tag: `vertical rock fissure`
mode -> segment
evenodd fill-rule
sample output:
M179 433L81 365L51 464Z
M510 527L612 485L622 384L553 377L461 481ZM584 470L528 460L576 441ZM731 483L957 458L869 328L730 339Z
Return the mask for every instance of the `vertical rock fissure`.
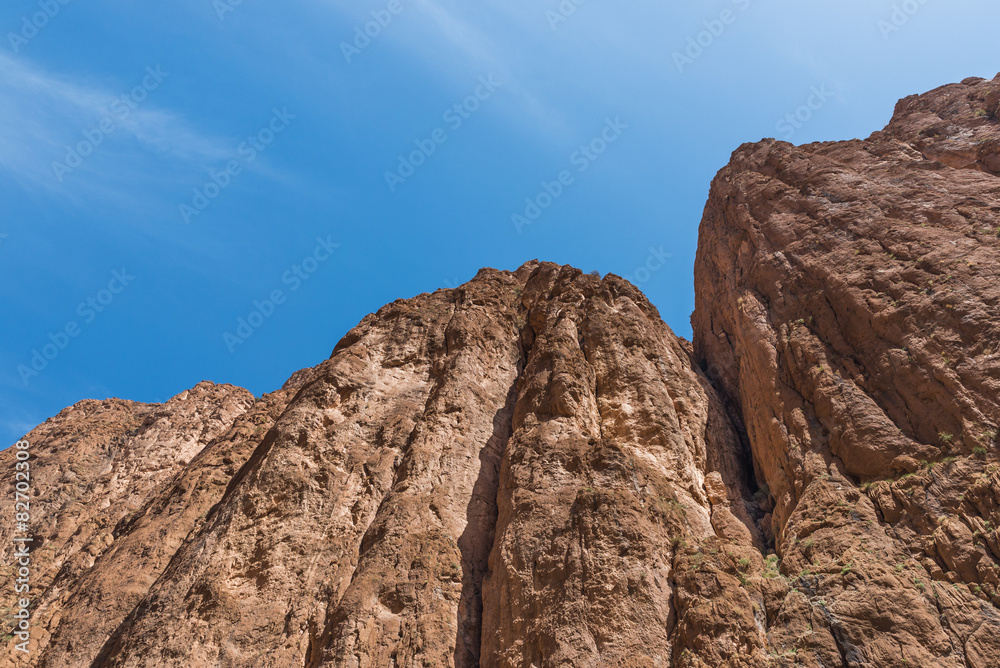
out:
M707 373L703 368L712 366L712 360L705 358L692 365L700 371L699 376L708 387L719 397L725 417L737 440L734 458L738 466L740 489L744 503L753 521L757 522L764 517L764 513L754 499L762 490L758 481L765 479L753 450L749 434L746 427L746 419L739 402L727 394L724 387ZM775 546L766 542L756 546L764 551ZM720 452L717 456L720 461L724 460L724 455Z
M126 617L119 624L105 641L91 664L91 668L102 668L107 665L116 653L116 646L123 635L140 612L145 601L140 601Z
M484 581L489 571L489 558L496 540L496 528L499 512L500 468L513 434L513 418L523 374L526 368L531 346L521 330L519 334L521 353L515 378L508 391L504 406L494 417L494 431L479 455L481 466L467 509L467 525L458 542L462 560L462 589L458 612L458 631L455 648L455 668L478 668L481 657L484 613L483 590Z
M456 640L455 659L455 668L470 668L479 666L482 632L483 605L482 594L483 582L488 570L489 555L493 548L498 512L498 496L500 467L502 458L512 434L512 417L517 395L516 381L510 390L504 407L498 411L494 419L494 431L479 455L481 466L467 509L467 525L458 542L462 560L462 589L458 612L458 636Z
M597 423L599 434L602 441L604 440L604 418L601 407L600 394L600 378L596 371L595 365L591 359L591 355L588 351L587 346L587 342L582 332L585 328L589 326L589 313L587 319L581 325L581 332L578 339L578 344L585 361L594 372L594 385L593 389L594 399L594 403L597 413L598 418Z
M668 665L672 666L677 665L676 657L678 640L675 633L678 626L680 617L679 592L678 585L675 576L677 569L677 552L675 548L671 554L670 569L668 579L668 585L670 591L668 621L666 632L669 639L669 660Z
M828 611L826 613L826 620L838 651L841 657L843 668L850 668L854 663L848 656L848 648L844 645L847 643L843 637L843 633L834 619Z

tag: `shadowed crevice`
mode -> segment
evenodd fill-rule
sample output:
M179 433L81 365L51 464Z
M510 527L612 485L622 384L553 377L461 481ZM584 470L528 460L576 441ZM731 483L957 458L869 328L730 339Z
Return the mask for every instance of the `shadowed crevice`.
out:
M508 394L505 406L496 413L493 420L494 431L479 454L481 466L467 509L467 525L457 544L462 556L462 590L458 611L458 633L456 641L455 658L455 668L479 667L482 630L483 607L482 594L483 582L488 570L489 557L493 547L498 513L497 495L498 491L501 459L512 434L512 416L517 396L516 382Z

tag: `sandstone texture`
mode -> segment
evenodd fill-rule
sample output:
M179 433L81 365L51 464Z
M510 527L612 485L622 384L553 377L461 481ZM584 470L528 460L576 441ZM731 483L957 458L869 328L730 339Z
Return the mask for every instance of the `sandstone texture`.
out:
M773 140L741 147L715 179L702 224L696 270L695 350L697 359L744 422L770 521L761 530L773 534L782 576L794 590L768 605L768 645L791 665L926 666L1000 666L1000 543L1000 477L997 454L1000 405L1000 159L1000 77L994 80L972 79L900 101L890 125L866 140L794 146Z
M676 337L649 301L626 280L533 260L514 272L485 269L462 287L397 301L368 316L338 343L327 361L294 374L282 389L259 398L239 388L204 382L163 404L84 400L28 433L32 455L32 625L29 655L16 651L8 633L0 666L95 667L404 667L419 666L752 668L802 666L990 668L1000 665L1000 304L1000 80L972 79L900 101L890 125L865 140L796 146L771 140L741 147L714 181L699 236L693 344ZM0 568L12 583L11 523L0 525ZM14 452L0 452L5 488L13 497ZM0 594L6 633L17 598L10 584Z

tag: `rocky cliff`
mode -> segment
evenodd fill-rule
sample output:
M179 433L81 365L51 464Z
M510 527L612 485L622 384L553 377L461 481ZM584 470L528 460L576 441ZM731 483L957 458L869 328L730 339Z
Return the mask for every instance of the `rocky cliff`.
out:
M1000 141L1000 77L992 81L973 79L900 101L889 127L865 140L795 146L771 140L741 147L715 179L701 229L696 268L695 352L715 386L744 420L759 484L769 492L769 519L786 591L767 606L768 650L808 665L891 666L997 666L1000 655L1000 541L1000 482L997 429L1000 418Z
M322 365L295 373L281 390L257 399L241 388L203 383L162 405L85 400L28 433L32 455L32 652L18 652L10 635L0 666L519 666L932 666L988 668L1000 658L1000 310L1000 77L969 80L901 101L889 125L866 140L796 146L771 140L741 147L714 181L699 236L693 345L675 336L645 297L624 279L534 261L513 272L484 269L466 285L388 304L348 333ZM0 563L11 581L13 526L0 527ZM13 497L14 451L0 453L7 489ZM7 586L0 601L9 616L19 597Z

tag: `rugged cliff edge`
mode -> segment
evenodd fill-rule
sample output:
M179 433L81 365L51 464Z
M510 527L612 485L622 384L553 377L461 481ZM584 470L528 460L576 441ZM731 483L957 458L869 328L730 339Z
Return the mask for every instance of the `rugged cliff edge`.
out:
M1000 650L1000 461L996 426L1000 423L1000 77L967 81L901 101L889 126L866 140L796 146L771 140L741 147L714 181L699 236L693 346L675 336L643 295L625 280L534 261L513 272L485 269L461 288L396 301L367 317L338 343L329 361L295 374L281 390L257 399L239 388L203 383L160 406L115 400L80 402L32 431L32 653L15 652L11 638L0 666L677 666L995 666ZM0 527L0 561L11 575L11 526ZM7 615L18 597L8 585L0 595ZM12 488L14 452L0 457Z
M788 592L767 605L769 648L807 665L986 667L1000 661L1000 534L1000 476L997 456L1000 390L1000 77L991 81L972 79L900 101L889 127L866 140L794 146L772 140L741 147L715 179L702 224L696 270L695 351L700 362L745 423L759 482L767 488L775 506L770 520Z

